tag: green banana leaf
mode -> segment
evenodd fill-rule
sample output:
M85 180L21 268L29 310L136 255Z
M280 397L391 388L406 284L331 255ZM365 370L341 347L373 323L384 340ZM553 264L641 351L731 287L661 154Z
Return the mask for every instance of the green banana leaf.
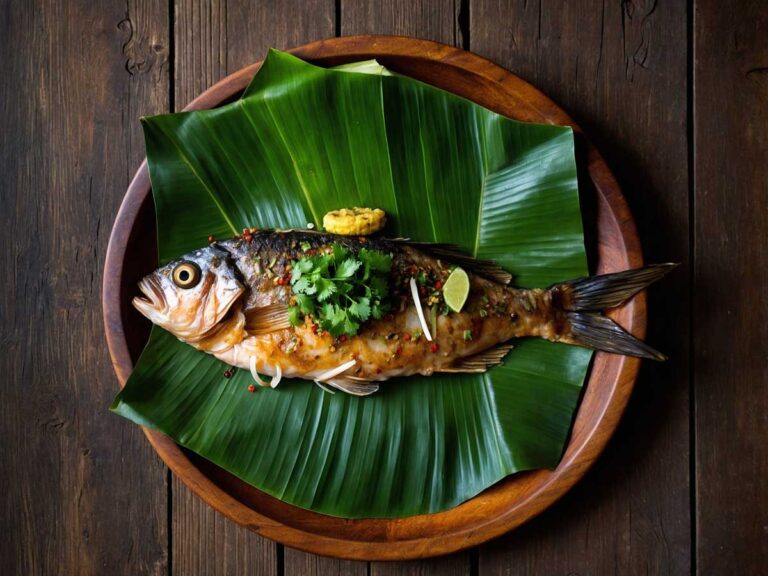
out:
M241 100L214 110L158 116L143 120L156 211L160 260L164 263L206 243L207 236L228 237L249 226L286 228L320 224L325 211L352 206L378 206L389 213L388 234L423 241L449 241L480 257L494 259L515 275L515 284L530 288L587 274L572 136L570 128L515 122L461 98L369 63L327 71L284 53L271 51ZM258 488L296 506L340 517L396 517L441 511L460 504L511 473L556 465L562 453L591 356L588 350L536 340L521 340L501 365L482 375L438 375L389 381L371 398L325 393L309 381L283 381L278 389L247 393L251 378L245 370L226 380L225 365L156 328L128 382L113 403L112 410L144 426L155 428Z

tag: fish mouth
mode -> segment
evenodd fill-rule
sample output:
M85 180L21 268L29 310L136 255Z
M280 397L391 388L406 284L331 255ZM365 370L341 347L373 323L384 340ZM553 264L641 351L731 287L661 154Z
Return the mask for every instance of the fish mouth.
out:
M147 276L140 281L139 288L145 297L138 296L133 298L132 302L135 308L145 316L151 320L159 313L164 312L166 305L165 298L162 289L157 281L151 276Z

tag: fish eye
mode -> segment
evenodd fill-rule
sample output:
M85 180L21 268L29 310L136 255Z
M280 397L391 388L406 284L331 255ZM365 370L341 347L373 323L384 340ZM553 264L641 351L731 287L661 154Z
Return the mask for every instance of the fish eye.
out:
M180 288L191 288L198 284L201 276L201 272L199 267L195 263L187 261L183 261L176 266L173 270L172 275L173 282Z

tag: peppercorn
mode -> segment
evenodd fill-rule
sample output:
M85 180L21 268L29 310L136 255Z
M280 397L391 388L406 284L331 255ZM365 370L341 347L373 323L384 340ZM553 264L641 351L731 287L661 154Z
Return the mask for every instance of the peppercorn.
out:
M252 384L251 383L248 387L248 391L252 393L255 392L256 388L256 386Z

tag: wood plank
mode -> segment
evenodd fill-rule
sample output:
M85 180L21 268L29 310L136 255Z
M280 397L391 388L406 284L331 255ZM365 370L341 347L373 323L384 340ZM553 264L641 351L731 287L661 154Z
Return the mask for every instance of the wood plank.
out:
M499 0L470 0L470 49L503 65L540 88L572 115L604 154L622 186L637 221L647 262L678 261L684 265L650 293L649 341L672 356L670 363L643 365L630 406L614 439L589 475L558 504L529 525L480 550L480 574L527 574L570 573L589 574L684 573L690 571L690 549L688 375L689 370L688 195L686 118L687 20L685 3L535 1L510 3Z
M325 576L368 576L368 570L367 562L348 561L325 557L285 547L284 552L284 576L308 576L312 575Z
M768 12L763 2L696 0L695 5L694 133L695 139L695 238L694 307L696 335L694 353L697 526L697 565L699 573L711 575L739 574L750 575L766 574L768 562L768 447L765 441L768 425L768 378L765 349L768 338L768 311L764 304L768 282L768 252L764 241L768 234L768 198L766 112L768 104Z
M180 109L201 92L225 76L248 64L264 58L269 48L286 48L320 38L333 36L335 28L335 8L333 0L321 0L307 10L304 2L272 0L255 4L246 0L177 0L175 6L175 84L174 89L176 109ZM231 522L205 505L174 477L173 486L173 571L178 574L276 574L280 563L285 562L286 573L290 575L289 567L298 566L301 574L350 573L341 571L339 561L307 555L299 551L287 550L283 561L283 548Z
M341 1L341 35L368 34L383 34L411 36L433 40L456 46L461 44L458 22L458 3L451 0L393 0L385 2L371 0Z
M451 45L460 45L462 41L458 23L459 19L459 3L451 1L407 0L397 0L390 2L367 1L341 2L341 31L343 35L362 34L385 34L415 36L438 41ZM370 567L370 575L381 576L435 574L446 574L457 575L470 573L471 556L469 551L445 558L401 563L371 562Z
M422 561L388 562L371 562L370 576L427 576L431 575L450 576L462 576L470 574L470 552L466 552Z
M242 574L263 575L277 574L277 553L275 544L228 520L196 496L178 479L174 475L173 482L172 519L173 573L181 575L193 574L208 575L238 575Z
M131 0L101 2L43 0L5 4L0 13L1 84L0 89L0 166L5 179L0 198L3 289L0 298L0 369L5 376L0 411L0 483L3 536L0 540L0 574L164 574L168 572L165 469L136 426L106 411L118 388L103 338L100 300L102 267L111 223L143 149L138 116L162 111L168 103L168 7Z

